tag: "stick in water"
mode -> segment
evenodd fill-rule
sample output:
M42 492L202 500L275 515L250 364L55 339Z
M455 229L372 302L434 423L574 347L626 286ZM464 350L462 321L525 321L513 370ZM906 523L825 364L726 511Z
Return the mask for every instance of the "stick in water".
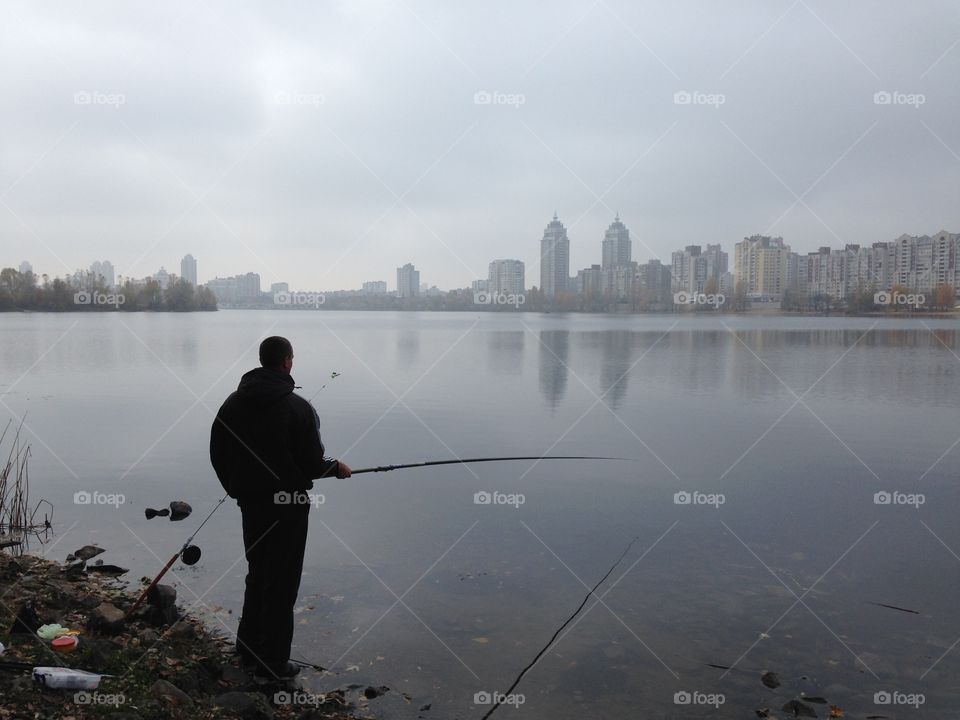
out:
M546 645L542 648L528 665L523 668L512 684L499 698L491 708L480 720L487 720L501 704L501 700L509 696L518 685L524 676L550 648L564 629L582 610L589 599L607 579L621 562L639 538L635 536L606 573L589 592L576 610L564 622L555 632Z

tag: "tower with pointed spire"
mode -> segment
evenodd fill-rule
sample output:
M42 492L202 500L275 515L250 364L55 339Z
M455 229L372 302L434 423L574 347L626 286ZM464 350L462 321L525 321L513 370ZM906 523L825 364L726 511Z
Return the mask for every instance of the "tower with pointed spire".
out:
M552 220L545 229L541 240L540 273L541 277L540 288L546 297L553 297L568 290L569 277L570 247L566 229L560 221L555 210Z
M617 212L614 222L607 228L602 244L602 262L601 266L603 270L611 270L617 267L629 264L631 260L632 250L632 245L628 228L622 223Z

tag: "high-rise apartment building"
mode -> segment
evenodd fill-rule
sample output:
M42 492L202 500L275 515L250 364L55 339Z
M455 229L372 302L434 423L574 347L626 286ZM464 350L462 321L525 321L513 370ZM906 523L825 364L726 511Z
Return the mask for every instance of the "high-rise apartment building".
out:
M540 289L546 297L553 297L564 292L568 289L569 279L570 247L566 229L560 221L555 213L552 220L545 229L541 240L540 267L541 282Z

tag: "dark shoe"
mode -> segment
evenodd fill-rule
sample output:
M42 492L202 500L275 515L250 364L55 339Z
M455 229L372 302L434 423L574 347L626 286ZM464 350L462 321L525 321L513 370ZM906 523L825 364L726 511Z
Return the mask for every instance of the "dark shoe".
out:
M288 680L298 675L301 670L300 666L288 661L278 666L274 666L266 667L260 664L254 672L255 680L271 682L281 680Z

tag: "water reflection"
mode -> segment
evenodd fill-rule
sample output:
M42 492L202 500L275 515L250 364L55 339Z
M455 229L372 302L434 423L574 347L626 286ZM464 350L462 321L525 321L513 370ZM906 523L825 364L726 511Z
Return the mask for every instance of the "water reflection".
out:
M421 347L421 333L419 329L405 329L397 332L397 363L402 367L410 367L418 365Z
M492 374L499 375L519 376L522 372L526 333L523 329L518 331L492 331L486 334L488 339L486 356L488 369Z
M562 400L567 388L569 371L569 340L570 332L566 330L542 330L538 332L539 372L539 384L540 390L551 412L555 412Z

